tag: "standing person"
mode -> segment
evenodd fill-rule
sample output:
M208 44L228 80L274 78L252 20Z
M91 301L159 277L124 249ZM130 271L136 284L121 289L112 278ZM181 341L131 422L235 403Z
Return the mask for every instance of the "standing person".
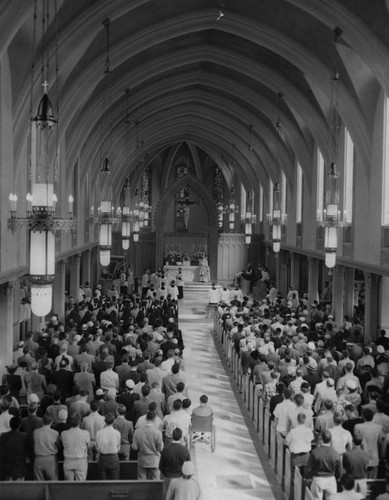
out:
M219 290L216 289L216 284L214 281L212 284L212 288L209 290L208 297L207 318L209 318L213 319L215 316L218 304L219 304Z
M210 275L209 277L210 272L208 264L208 260L206 256L205 256L201 259L200 264L200 281L203 282L207 283L209 281Z
M367 486L366 482L367 476L367 470L369 459L369 453L361 448L362 440L360 437L353 436L353 449L347 452L343 456L343 468L346 473L354 478L356 483L356 489L365 496L367 495Z
M96 437L96 448L99 453L98 468L100 480L118 480L120 473L119 453L120 449L121 436L120 432L113 427L115 416L111 413L107 413L105 417L105 427L97 432Z
M148 269L147 268L142 276L141 281L142 293L142 297L146 297L150 284L150 270Z
M12 417L10 421L10 431L2 433L0 436L0 479L8 481L20 481L25 479L26 473L26 462L29 451L28 437L26 433L20 432L21 419L18 417Z
M69 417L70 429L62 432L61 439L63 445L64 457L64 479L68 481L85 481L87 477L88 463L88 449L90 445L90 434L85 430L80 429L80 417L77 413Z
M45 414L43 417L43 426L34 430L33 434L34 448L34 453L35 457L34 462L34 480L43 481L49 480L54 481L58 480L58 473L57 458L59 439L59 433L51 427L53 420L51 414Z
M310 454L305 472L307 478L312 478L311 492L315 500L323 500L323 494L328 495L324 498L328 500L332 500L337 491L337 480L339 480L341 475L341 463L339 454L331 445L332 436L329 430L323 430L321 434L321 445L312 450Z
M126 411L126 407L119 403L117 410L118 415L113 423L113 427L120 432L121 437L119 455L119 459L127 461L130 459L130 452L132 440L133 432L133 423L125 418Z
M156 413L155 411L148 411L146 415L146 424L140 428L135 430L132 447L134 450L138 450L138 470L137 475L138 479L155 480L159 479L159 468L160 455L163 448L163 443L162 432L155 427Z
M344 474L341 479L342 488L343 488L342 492L336 493L334 496L334 500L363 500L365 497L365 495L356 491L355 488L355 480L352 475Z
M293 427L286 436L286 440L285 441L289 448L291 454L293 470L294 470L294 466L306 466L308 462L309 457L312 447L312 442L314 439L314 435L312 429L306 425L306 414L302 412L297 415L297 426Z
M195 472L194 464L190 461L186 461L182 466L181 473L182 471L182 476L178 478L173 478L170 482L166 496L166 500L197 500L201 497L201 492L199 484L197 480L193 477Z
M373 479L377 478L378 467L380 456L383 451L384 440L384 436L381 425L373 422L374 413L370 408L362 409L362 415L365 421L364 423L356 424L354 428L354 436L362 439L363 447L369 454L369 460L367 473L367 477Z
M178 299L182 299L184 297L183 293L184 283L182 268L180 267L179 266L178 271L176 277L176 282L178 290Z
M181 476L182 465L187 461L190 461L190 454L188 448L180 443L182 436L182 430L178 427L173 430L172 437L172 443L165 447L162 451L159 465L159 469L164 479L164 491L166 491L172 478Z
M98 431L104 428L105 420L103 416L98 413L99 407L99 402L93 399L90 404L91 413L82 420L81 428L89 432L90 438L90 444L88 452L89 460L94 460L97 458L96 437Z
M36 394L41 401L44 396L47 390L47 384L45 376L38 372L38 367L39 367L37 362L33 362L31 365L31 371L25 375L25 383L27 390L27 396L30 394Z

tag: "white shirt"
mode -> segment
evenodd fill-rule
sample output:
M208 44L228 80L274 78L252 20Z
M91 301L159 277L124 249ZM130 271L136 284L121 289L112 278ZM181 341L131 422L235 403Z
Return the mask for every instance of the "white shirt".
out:
M332 436L332 447L340 454L346 453L346 447L351 450L353 439L351 433L345 429L341 426L338 425L328 429Z
M96 437L96 445L99 452L103 454L116 454L120 451L121 435L119 431L114 429L110 424L97 432Z
M300 424L289 431L286 437L286 443L288 446L291 453L306 453L310 452L312 447L311 444L314 438L314 435L312 430L304 424Z
M91 440L96 440L96 435L99 430L103 429L105 425L105 421L104 417L97 412L93 412L84 418L81 425L81 428L88 431L90 435Z
M102 389L107 390L112 389L110 388L117 389L119 388L119 378L118 374L111 369L110 369L103 371L100 376L100 384Z

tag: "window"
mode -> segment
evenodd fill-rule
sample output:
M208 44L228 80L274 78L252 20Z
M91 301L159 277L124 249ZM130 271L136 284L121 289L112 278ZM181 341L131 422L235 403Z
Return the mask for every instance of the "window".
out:
M241 192L240 199L240 211L241 219L244 220L246 215L246 197L247 199L246 190L241 182L241 189L240 187Z
M383 180L382 185L383 189L382 194L382 225L389 225L389 195L388 197L389 189L389 99L387 96L385 99L384 122L383 131L384 129L383 154Z
M296 222L297 224L301 223L302 219L302 170L301 165L297 161L296 170Z
M259 222L263 222L263 188L261 184L259 187L259 218Z
M272 180L270 178L269 183L269 208L268 213L271 214L273 213L273 190L274 188Z
M344 217L348 222L352 222L353 189L354 158L354 144L349 133L345 127L345 139L344 162L343 202Z
M286 214L287 210L287 186L286 177L283 171L282 170L281 177L281 214Z
M316 206L318 215L322 216L323 212L324 204L324 159L319 149L317 151L317 187L316 198L317 202Z

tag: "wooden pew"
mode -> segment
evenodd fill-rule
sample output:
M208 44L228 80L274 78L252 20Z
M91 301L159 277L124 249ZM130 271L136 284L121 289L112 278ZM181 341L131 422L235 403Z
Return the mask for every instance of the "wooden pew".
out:
M49 482L1 482L1 498L8 500L64 500L84 498L86 499L101 500L114 499L119 500L163 500L163 481L137 481L96 481L74 482L67 481Z
M131 460L129 461L120 461L120 473L119 480L137 480L137 460ZM98 461L88 461L88 467L87 480L99 480L98 467ZM59 480L64 480L63 467L63 460L58 463L58 474ZM32 481L33 478L33 464L27 464L27 478Z

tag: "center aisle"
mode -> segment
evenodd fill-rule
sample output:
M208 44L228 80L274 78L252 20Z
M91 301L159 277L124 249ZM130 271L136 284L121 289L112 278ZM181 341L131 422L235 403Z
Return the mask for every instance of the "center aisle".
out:
M213 409L215 417L214 421L216 429L216 450L212 454L210 445L204 442L196 442L191 451L192 460L196 463L198 476L202 490L202 500L240 500L257 498L263 500L276 498L259 459L244 418L241 412L229 379L221 362L211 334L213 322L206 318L207 295L210 285L193 284L185 288L184 297L179 306L179 326L182 331L185 345L184 356L184 368L189 394L193 407L198 406L200 395L205 394L209 397L209 404Z

